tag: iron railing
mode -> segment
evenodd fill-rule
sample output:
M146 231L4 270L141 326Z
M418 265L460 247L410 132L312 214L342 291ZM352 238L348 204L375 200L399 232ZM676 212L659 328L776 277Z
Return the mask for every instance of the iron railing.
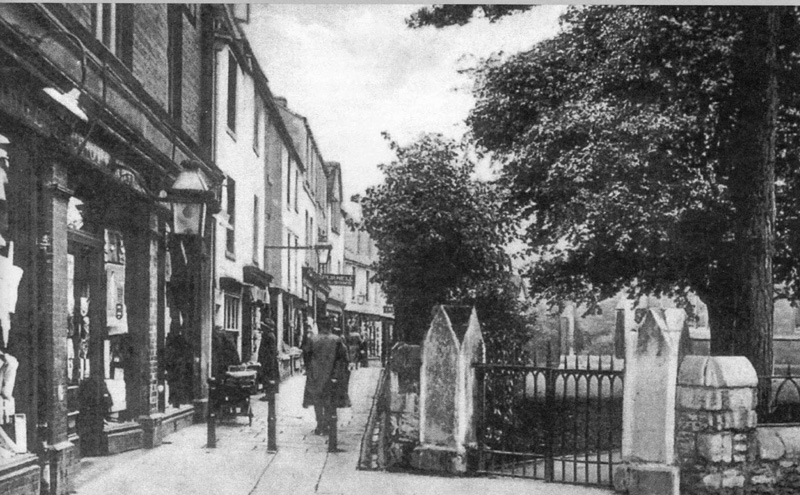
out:
M620 461L622 409L623 362L611 356L569 356L539 364L534 358L530 364L474 364L478 386L477 422L478 460L477 471L489 474L526 477L566 483L612 485L614 467Z
M758 424L777 424L800 423L800 375L789 365L776 365L774 374L769 376L759 376L759 389L758 398L764 398L757 403Z

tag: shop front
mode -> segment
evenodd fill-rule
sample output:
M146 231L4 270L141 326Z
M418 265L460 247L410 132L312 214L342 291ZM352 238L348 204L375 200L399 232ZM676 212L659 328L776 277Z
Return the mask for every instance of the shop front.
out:
M169 245L170 214L155 194L171 182L165 171L102 124L87 121L50 101L40 82L0 51L0 182L0 378L0 469L9 480L8 465L29 477L33 463L42 474L33 492L67 493L70 478L80 456L108 454L159 444L167 400L162 363L170 329L183 328L195 343L200 332L197 311L177 312L174 293L167 295L168 278L169 255L198 256L190 245ZM199 347L190 343L185 360L192 367L199 359ZM192 382L182 400L188 403L198 396Z
M276 325L279 366L281 379L302 372L303 367L301 346L303 341L304 330L307 324L308 306L304 300L291 293L278 288L270 289L271 315Z

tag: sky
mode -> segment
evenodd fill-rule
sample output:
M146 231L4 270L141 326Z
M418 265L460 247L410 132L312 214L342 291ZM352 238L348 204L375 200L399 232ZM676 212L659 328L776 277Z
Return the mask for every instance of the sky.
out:
M372 4L252 4L251 23L243 27L274 94L287 98L289 108L307 118L324 160L342 163L345 199L381 182L382 176L376 165L390 162L394 157L381 133L385 131L400 144L407 144L424 132L436 132L459 140L466 130L464 120L473 104L471 78L458 70L474 66L479 60L497 52L512 54L529 48L536 42L556 34L563 6L546 5L490 23L483 18L461 27L409 29L403 21L422 5Z

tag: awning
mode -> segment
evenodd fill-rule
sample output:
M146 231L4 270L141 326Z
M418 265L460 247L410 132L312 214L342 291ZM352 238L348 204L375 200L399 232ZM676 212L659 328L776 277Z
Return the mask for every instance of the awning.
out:
M242 286L241 282L231 277L226 277L224 276L219 278L219 288L224 291L231 292L237 292L241 290Z
M270 304L268 292L266 289L251 285L245 285L245 290L249 296L250 300L255 303L260 304L265 306Z
M254 265L247 265L243 267L243 280L245 284L249 284L263 289L267 288L271 282L273 277Z

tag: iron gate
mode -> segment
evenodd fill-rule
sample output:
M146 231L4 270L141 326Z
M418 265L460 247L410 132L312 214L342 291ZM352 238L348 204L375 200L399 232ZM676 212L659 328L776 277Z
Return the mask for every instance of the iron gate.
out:
M475 364L477 384L477 411L478 471L487 474L526 477L556 482L598 485L612 485L615 466L620 462L622 422L623 361L609 356L573 356L539 366L535 361L530 365L502 364Z

